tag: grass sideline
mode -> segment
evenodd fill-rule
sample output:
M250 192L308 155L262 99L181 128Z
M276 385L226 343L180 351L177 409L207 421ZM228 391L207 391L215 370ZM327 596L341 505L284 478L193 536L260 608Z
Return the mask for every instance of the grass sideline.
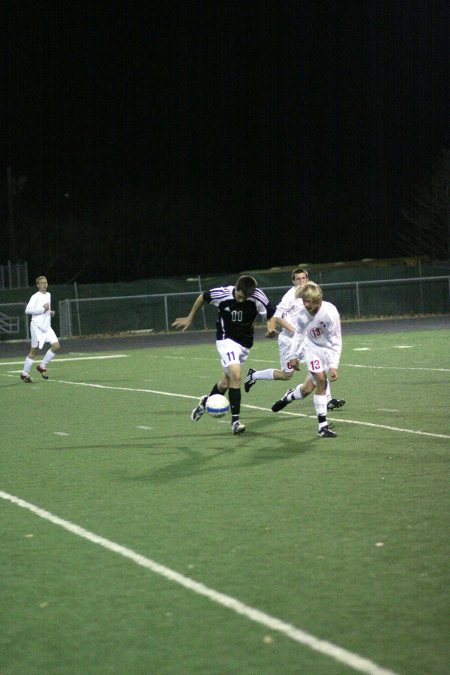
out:
M339 436L335 439L318 439L311 398L274 416L269 407L287 388L280 382L260 382L243 396L242 418L248 429L242 437L231 436L228 418L191 423L188 416L199 396L209 390L220 372L214 345L131 350L119 358L86 358L111 354L61 354L49 367L50 380L26 385L18 380L21 359L0 359L2 422L0 490L191 579L371 662L387 672L440 675L448 672L448 453L450 434L448 426L448 330L346 336L339 379L332 392L347 401L345 408L329 415ZM7 500L0 499L2 578L0 668L4 675L31 673L115 673L313 675L371 672L313 649L204 597ZM277 366L276 343L259 339L251 353L248 367Z

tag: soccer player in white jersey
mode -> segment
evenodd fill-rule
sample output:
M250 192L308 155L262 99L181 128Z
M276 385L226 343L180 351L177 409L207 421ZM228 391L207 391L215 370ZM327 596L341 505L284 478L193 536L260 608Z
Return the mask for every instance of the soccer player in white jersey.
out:
M227 286L215 288L205 291L197 297L188 316L176 319L171 325L176 328L182 328L183 332L191 325L196 314L205 302L215 305L218 310L216 326L216 345L223 370L222 375L209 394L201 397L198 404L191 413L191 420L197 422L205 412L205 404L210 395L228 393L232 417L231 428L233 434L242 434L246 428L240 421L241 389L241 366L248 357L254 338L254 322L258 315L267 316L267 337L274 337L278 336L273 318L275 311L264 292L257 288L257 282L252 276L244 275L237 279L235 286Z
M23 369L20 376L22 380L27 383L33 382L30 376L30 370L34 362L38 355L38 351L42 349L46 343L50 343L50 347L39 365L37 365L37 370L46 381L48 379L47 368L48 363L56 356L56 352L61 348L55 332L51 327L51 318L56 314L51 308L51 295L48 291L48 282L46 276L40 276L36 278L36 283L38 290L30 299L25 310L26 314L31 316L30 326L31 342L31 350L25 360Z
M296 296L303 300L303 307L298 313L296 319L296 333L292 343L291 353L289 359L292 366L296 366L301 358L306 363L310 374L305 382L294 389L289 389L280 400L276 401L272 407L273 412L278 412L295 400L300 400L304 398L310 393L308 382L311 377L316 385L314 397L314 403L318 420L318 436L323 437L337 437L336 433L331 430L327 422L327 400L326 391L328 379L327 372L331 381L336 381L338 377L338 369L342 347L341 327L339 312L333 304L324 300L321 288L313 282L308 282L296 289Z
M278 337L278 343L280 358L280 369L271 368L260 370L248 369L244 384L245 392L249 392L251 387L259 380L287 380L291 379L295 370L299 370L298 365L293 368L289 359L290 357L295 330L297 313L303 308L303 300L295 295L298 287L306 283L309 279L308 271L300 267L294 269L291 274L293 285L284 295L277 306L275 316L276 321L282 328ZM332 398L329 381L327 387L327 408L330 410L341 407L345 404L345 400ZM311 393L316 385L311 377L304 385L305 392Z

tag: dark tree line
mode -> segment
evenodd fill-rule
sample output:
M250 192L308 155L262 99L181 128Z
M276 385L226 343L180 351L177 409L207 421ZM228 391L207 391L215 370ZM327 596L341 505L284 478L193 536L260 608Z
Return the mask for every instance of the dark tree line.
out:
M450 255L450 151L444 148L441 155L436 163L430 180L417 188L411 205L403 210L403 214L409 226L401 230L397 236L404 251L412 255L425 255L435 259L449 259Z
M449 258L450 206L450 151L444 149L428 181L417 188L403 212L392 216L388 229L385 222L378 225L369 208L352 211L351 203L336 202L336 190L331 197L326 193L307 202L293 190L274 195L254 194L244 200L238 195L206 193L199 189L153 193L145 189L125 188L85 204L77 196L66 193L36 196L32 180L11 177L5 207L7 227L2 228L0 237L3 262L28 261L30 274L43 273L51 277L53 283L117 281L156 277L229 272L295 264L300 260L311 263L322 263L371 257L375 258L418 255L440 260ZM321 226L311 222L311 213ZM339 216L346 225L339 227ZM336 219L328 215L336 211Z

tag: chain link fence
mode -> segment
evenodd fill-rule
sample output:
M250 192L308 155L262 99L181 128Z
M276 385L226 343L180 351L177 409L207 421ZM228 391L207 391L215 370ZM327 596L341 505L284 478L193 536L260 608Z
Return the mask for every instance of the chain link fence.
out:
M60 330L61 337L128 332L156 332L169 331L175 318L187 315L199 291L193 292L67 299L59 302ZM336 305L343 319L429 314L450 314L450 276L428 277L322 284L325 299ZM213 306L204 306L195 318L192 326L193 330L214 329L217 311ZM273 304L277 304L286 290L286 286L262 287Z

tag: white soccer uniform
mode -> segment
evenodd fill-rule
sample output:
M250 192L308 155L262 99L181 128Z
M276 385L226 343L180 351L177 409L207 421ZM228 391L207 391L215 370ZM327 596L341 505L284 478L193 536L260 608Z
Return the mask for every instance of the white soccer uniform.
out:
M342 349L342 342L340 316L336 307L330 302L322 301L321 307L315 315L311 315L304 306L298 313L296 319L296 333L291 343L292 347L289 358L298 357L306 363L308 370L312 373L316 372L327 371L331 368L338 368Z
M282 318L289 322L295 329L297 325L297 317L303 306L303 299L294 297L297 287L292 286L284 295L276 307L275 316ZM292 369L287 366L288 362L291 357L294 334L283 327L278 336L278 345L279 349L281 370L292 373Z
M51 328L51 296L50 292L42 293L38 290L30 299L25 310L26 315L31 315L30 329L31 337L31 347L41 349L47 341L52 344L58 341L55 331ZM45 312L44 306L47 302L50 308Z

